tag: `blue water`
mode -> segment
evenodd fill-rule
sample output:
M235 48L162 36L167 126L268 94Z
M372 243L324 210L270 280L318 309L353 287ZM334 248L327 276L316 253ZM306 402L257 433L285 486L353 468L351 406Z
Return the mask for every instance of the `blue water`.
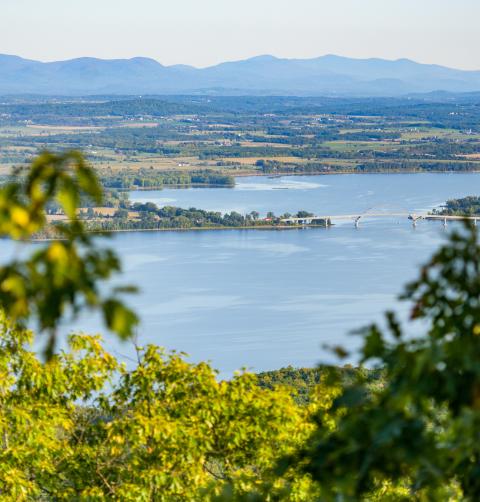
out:
M211 360L224 376L242 367L258 370L272 369L287 365L310 366L333 357L322 346L341 344L354 350L359 340L348 332L380 318L383 310L394 307L405 314L408 307L395 300L406 281L415 278L417 268L443 240L447 231L439 222L420 222L415 229L406 218L371 220L367 218L358 229L350 221L327 229L287 230L283 231L245 230L139 233L118 234L109 241L124 261L123 282L138 284L142 292L130 303L139 311L142 321L138 334L141 343L153 343L189 353L193 360ZM352 175L267 178L242 178L235 189L195 189L132 193L132 200L147 200L181 206L220 210L293 212L299 209L311 210L319 214L335 214L359 212L372 208L376 211L409 212L427 210L450 198L480 193L480 174ZM112 335L106 335L108 346L127 360L134 354L131 345L118 343ZM95 317L84 316L76 325L86 331L100 331L101 325ZM0 255L12 254L12 244L3 241Z
M243 214L255 210L263 214L269 211L279 214L286 211L293 212L303 209L321 214L340 214L354 211L364 212L372 209L396 212L428 210L444 203L446 199L480 193L480 174L366 174L282 177L278 178L254 177L238 178L235 189L224 188L208 189L202 188L180 189L167 189L160 191L138 191L131 194L132 201L151 201L161 205L173 205L183 207L195 206L199 208L224 212L234 210Z

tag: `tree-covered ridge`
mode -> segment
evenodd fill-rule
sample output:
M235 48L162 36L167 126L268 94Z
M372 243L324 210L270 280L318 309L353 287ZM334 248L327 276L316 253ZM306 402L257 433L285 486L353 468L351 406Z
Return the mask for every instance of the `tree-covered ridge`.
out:
M276 370L262 372L257 374L258 384L261 388L274 389L280 387L285 387L291 390L292 396L297 403L305 405L310 403L317 387L325 383L330 374L331 368L324 367L306 368L296 368L290 366ZM357 368L350 365L339 366L336 370L343 386L350 384L355 380L359 373L365 378L370 381L372 390L373 390L385 384L381 370L375 370L364 368Z
M480 196L468 196L463 198L457 199L452 199L447 201L444 206L439 209L433 211L434 214L443 215L470 216L480 215Z
M231 187L235 185L235 178L229 175L220 173L213 170L181 171L173 171L159 172L152 169L144 169L135 169L105 170L96 173L99 180L103 188L108 192L114 190L162 189L165 186L183 186L181 187L196 185ZM18 179L30 171L28 169L17 169L13 178ZM7 183L12 180L12 176L0 176L0 185Z
M125 170L109 173L99 173L99 177L102 184L106 189L121 189L132 190L146 188L152 189L153 188L160 189L164 186L183 186L200 185L230 187L235 185L235 179L231 176L210 170L188 171L179 171L159 172L149 169L140 169L138 170Z
M362 160L361 162L338 164L333 162L308 160L301 164L293 162L284 162L276 160L267 160L259 159L256 163L262 174L271 175L306 175L348 173L356 174L373 173L380 173L384 174L397 173L442 173L465 172L478 172L479 167L478 163L465 161L460 162L456 161L448 161L444 160L437 162L433 160L424 161L417 159L408 159L400 158L397 160L389 160L384 158L380 163L378 160Z

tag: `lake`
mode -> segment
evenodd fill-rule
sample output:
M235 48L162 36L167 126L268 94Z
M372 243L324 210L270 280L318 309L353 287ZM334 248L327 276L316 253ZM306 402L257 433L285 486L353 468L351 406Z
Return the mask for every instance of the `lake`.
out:
M417 268L444 239L447 229L439 222L421 221L415 229L407 219L391 218L372 220L366 218L357 229L352 222L344 222L328 229L318 228L287 230L213 230L182 232L145 232L117 234L109 242L124 260L123 282L138 284L142 291L131 303L141 315L140 343L153 343L189 353L193 360L211 360L223 377L244 366L255 371L278 368L287 365L310 366L333 358L323 346L340 344L355 349L359 338L348 333L380 318L386 308L396 308L405 315L407 306L395 300L405 282L415 277ZM428 210L451 198L480 193L480 174L366 174L269 178L240 178L235 189L191 188L131 193L132 200L224 211L292 212L303 209L322 215L369 211L416 212ZM129 344L119 344L111 335L106 337L109 347L127 360L133 354ZM98 331L99 323L95 317L83 317L77 324L86 331ZM3 256L12 252L12 243L3 243Z

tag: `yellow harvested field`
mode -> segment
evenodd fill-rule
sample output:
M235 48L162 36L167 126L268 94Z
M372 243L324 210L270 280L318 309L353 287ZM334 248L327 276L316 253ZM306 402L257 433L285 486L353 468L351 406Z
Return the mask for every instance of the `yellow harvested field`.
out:
M93 132L97 132L101 131L105 129L104 127L92 126L64 126L44 125L32 124L26 126L25 133L34 137L48 136L56 134L72 134Z
M114 170L123 170L127 169L132 170L149 169L151 168L161 170L172 170L179 171L184 170L201 169L206 167L204 166L199 166L199 160L193 157L183 158L151 157L146 156L138 157L134 160L130 160L119 156L113 160L97 161L92 161L92 165L97 169L101 170L110 168Z
M95 207L94 206L93 211L104 216L113 216L117 210L116 208L100 207ZM85 209L80 209L79 212L84 212L87 210Z
M281 162L298 163L304 163L309 159L303 159L298 157L290 156L271 156L267 157L261 156L256 157L231 158L222 158L217 160L224 162L233 162L237 164L244 165L254 165L257 160L268 160Z
M63 125L59 126L51 125L32 124L25 126L29 129L41 129L57 131L71 131L94 130L99 130L104 129L103 127L93 126L67 126Z
M113 217L117 210L117 208L101 207L92 207L93 211L102 217L102 218ZM52 215L46 215L47 222L51 222L68 221L68 217L63 214L56 214ZM128 219L139 219L141 214L137 211L128 211ZM76 214L87 213L88 209L86 208L78 208Z
M120 126L122 128L153 128L158 126L160 124L157 122L145 122L139 121L141 122L135 122L125 123Z
M284 148L291 148L291 145L287 144L275 143L269 143L267 142L263 143L248 141L244 141L239 144L244 147L252 147L256 148L261 147Z

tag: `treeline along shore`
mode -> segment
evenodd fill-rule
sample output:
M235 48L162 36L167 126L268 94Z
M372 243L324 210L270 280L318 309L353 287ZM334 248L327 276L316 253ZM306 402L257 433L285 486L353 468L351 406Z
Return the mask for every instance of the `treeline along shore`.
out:
M467 197L456 199L451 199L447 201L441 208L432 210L432 214L436 215L453 216L480 216L480 196L467 196Z
M313 213L301 210L294 214L286 213L279 215L269 212L263 218L256 210L244 215L234 211L224 213L193 208L186 209L172 206L159 207L152 202L129 204L127 208L84 208L79 211L79 216L88 232L110 232L171 230L234 229L283 229L309 227L327 227L331 225L330 219L319 218L315 219ZM40 233L35 236L38 240L58 237L57 226L65 222L65 216L58 214L47 216L50 224ZM299 218L300 222L289 222L283 220L291 218Z
M232 187L236 184L233 176L212 170L182 171L175 171L159 172L152 169L124 169L119 171L99 171L98 175L105 189L136 190L152 190L161 189L164 187L183 187L198 186L221 187Z

